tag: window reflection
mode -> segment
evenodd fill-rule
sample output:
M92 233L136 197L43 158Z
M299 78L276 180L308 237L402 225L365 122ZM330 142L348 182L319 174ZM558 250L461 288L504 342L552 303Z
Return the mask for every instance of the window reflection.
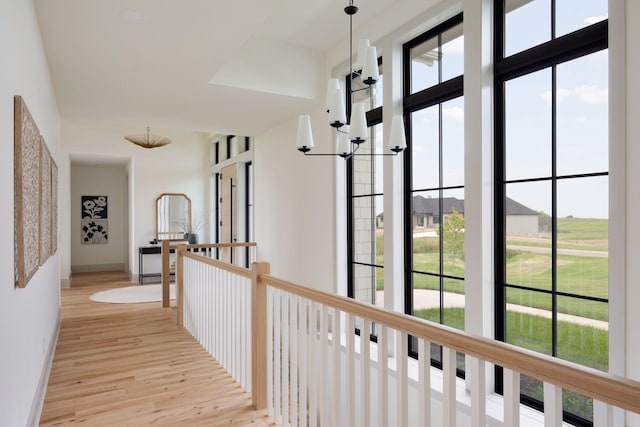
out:
M411 48L411 93L415 93L463 74L464 70L464 49L463 26L459 24L431 38L416 46Z

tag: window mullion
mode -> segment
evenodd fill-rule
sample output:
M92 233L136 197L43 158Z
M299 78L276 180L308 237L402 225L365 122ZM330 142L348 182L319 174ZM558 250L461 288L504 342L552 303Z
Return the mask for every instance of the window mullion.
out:
M551 168L552 176L551 187L551 196L552 200L551 207L552 211L551 218L551 251L552 307L552 356L557 356L558 333L557 322L558 313L557 298L557 215L557 67L555 64L551 69L552 98L551 103L551 145L552 143L551 151L552 161Z

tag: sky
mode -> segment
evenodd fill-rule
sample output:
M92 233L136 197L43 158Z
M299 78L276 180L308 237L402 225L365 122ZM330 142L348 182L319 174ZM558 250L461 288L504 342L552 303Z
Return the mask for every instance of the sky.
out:
M557 161L556 172L558 176L602 172L608 171L608 51L602 51L557 66L556 103ZM551 68L506 82L506 172L508 180L551 176ZM464 181L464 99L455 99L416 113L412 117L414 156L414 188L432 188L438 186L438 108L442 108L443 124L443 186L463 185ZM608 178L606 177L558 179L558 217L608 218ZM506 21L506 55L513 54L548 40L551 36L550 0L536 0L508 13ZM556 0L556 35L559 36L607 18L607 0ZM507 184L507 196L537 211L551 212L551 186L548 182ZM442 64L444 80L463 73L463 37L454 31L452 33L455 38L444 45ZM437 62L432 66L414 62L412 88L415 92L437 83ZM450 191L445 195L464 198L463 191ZM437 193L422 193L426 197L437 197Z

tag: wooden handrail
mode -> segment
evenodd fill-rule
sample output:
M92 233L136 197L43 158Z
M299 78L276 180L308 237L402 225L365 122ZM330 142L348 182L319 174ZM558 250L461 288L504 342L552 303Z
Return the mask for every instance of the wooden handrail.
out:
M189 248L218 248L241 247L253 247L257 246L256 242L237 242L235 243L216 243L194 244L190 244L186 246Z
M177 250L182 254L183 258L184 257L196 260L215 267L222 269L246 278L251 278L251 270L246 268L241 267L225 262L213 259L197 253L188 252L187 248L191 247L191 245L183 247Z
M262 283L305 298L407 333L419 338L448 347L465 354L536 378L633 412L640 413L640 382L606 373L592 368L548 356L502 342L474 335L449 327L404 314L392 311L348 298L295 284L263 273L260 277Z

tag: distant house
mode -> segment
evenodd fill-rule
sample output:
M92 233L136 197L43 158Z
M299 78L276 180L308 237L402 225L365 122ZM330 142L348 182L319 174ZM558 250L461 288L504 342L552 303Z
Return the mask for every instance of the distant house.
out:
M539 232L539 217L537 212L522 204L507 197L505 206L506 214L506 233L513 235L525 235L538 236Z
M440 214L439 198L426 198L418 195L413 198L413 228L418 229L422 228L426 229L438 227L441 221L446 221L447 217L455 212L464 215L464 201L453 197L446 197L442 199L442 214ZM539 232L538 213L524 205L507 197L506 202L506 230L507 234L527 235L537 236ZM377 216L376 221L378 228L382 228L384 219L384 212Z

